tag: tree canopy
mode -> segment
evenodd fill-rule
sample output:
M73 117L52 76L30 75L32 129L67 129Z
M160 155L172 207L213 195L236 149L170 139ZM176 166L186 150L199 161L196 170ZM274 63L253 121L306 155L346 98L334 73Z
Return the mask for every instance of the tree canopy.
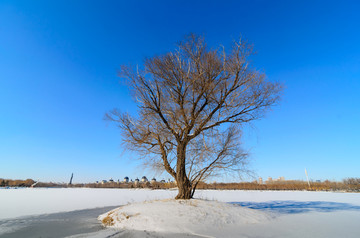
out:
M223 46L216 49L209 48L205 42L203 37L191 34L178 44L175 50L166 54L145 59L142 69L138 67L121 66L119 75L128 85L139 110L139 115L133 116L115 109L105 115L108 119L117 122L123 134L123 141L127 148L139 152L145 163L155 168L164 170L170 174L175 180L179 189L178 199L188 199L192 197L199 182L220 171L240 171L245 168L247 155L240 147L241 125L263 117L266 111L278 102L282 88L281 84L267 80L265 74L255 69L250 63L249 58L253 53L252 46L241 40L234 42L231 49L227 52Z

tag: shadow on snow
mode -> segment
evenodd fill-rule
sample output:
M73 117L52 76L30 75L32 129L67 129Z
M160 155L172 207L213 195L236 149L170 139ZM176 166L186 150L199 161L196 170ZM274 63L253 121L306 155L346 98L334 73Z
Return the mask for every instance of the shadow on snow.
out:
M283 214L295 214L311 212L315 211L316 212L328 212L356 210L356 211L360 211L360 206L356 206L351 204L346 203L342 203L321 201L310 201L306 202L294 201L272 201L268 202L229 202L232 204L236 204L247 208L263 210Z

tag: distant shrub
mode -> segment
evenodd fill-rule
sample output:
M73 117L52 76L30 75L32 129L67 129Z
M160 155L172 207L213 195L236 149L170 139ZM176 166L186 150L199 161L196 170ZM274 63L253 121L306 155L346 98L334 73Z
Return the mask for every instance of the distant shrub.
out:
M0 179L0 187L4 187L8 186L13 187L30 187L35 181L31 179L23 180L18 180L4 179Z
M344 179L343 182L344 184L351 185L360 185L360 178L346 178L348 179Z

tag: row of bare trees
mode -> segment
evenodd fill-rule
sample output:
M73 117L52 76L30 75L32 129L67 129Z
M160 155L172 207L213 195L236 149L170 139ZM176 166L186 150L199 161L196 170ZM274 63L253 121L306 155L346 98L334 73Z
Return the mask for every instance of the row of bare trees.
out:
M277 182L265 184L260 184L256 182L226 183L211 183L199 182L196 188L201 190L205 189L210 190L260 190L264 191L269 190L304 191L302 190L313 191L337 191L360 192L360 178L351 178L340 181L334 181L312 182L309 188L307 181L296 181L298 180L291 181ZM126 189L137 188L160 189L169 189L178 187L175 183L162 183L158 182L152 183L149 182L145 183L136 184L130 183L113 183L99 184L95 183L81 184L74 184L70 185L65 183L39 183L34 187L71 188L103 188ZM31 185L30 179L25 182L24 180L6 180L0 179L0 187L30 187Z
M6 179L1 179L0 177L0 187L4 187L8 186L13 187L30 187L33 183L34 185L35 181L31 179L21 180L20 179L16 180Z

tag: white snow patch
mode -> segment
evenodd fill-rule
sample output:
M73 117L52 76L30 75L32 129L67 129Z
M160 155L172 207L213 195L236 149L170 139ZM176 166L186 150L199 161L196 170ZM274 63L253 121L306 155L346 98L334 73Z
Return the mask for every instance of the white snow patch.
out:
M236 227L240 225L262 223L271 220L271 216L268 213L257 210L247 208L237 205L214 201L201 200L197 199L187 200L166 199L166 200L151 201L126 205L101 215L97 218L106 226L115 228L145 231L198 234L199 233L204 234L204 231L215 230L226 228Z

